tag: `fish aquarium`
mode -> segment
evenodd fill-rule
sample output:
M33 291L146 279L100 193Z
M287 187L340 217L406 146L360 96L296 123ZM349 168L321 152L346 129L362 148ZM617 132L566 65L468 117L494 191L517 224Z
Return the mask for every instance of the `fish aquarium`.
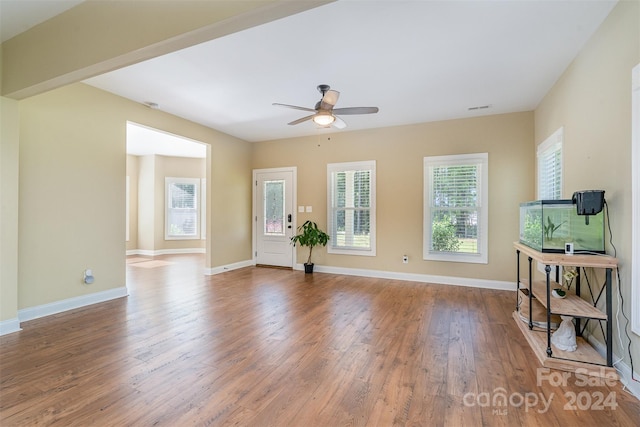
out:
M595 215L578 215L576 208L572 200L539 200L520 204L520 233L519 242L541 252L558 253L564 253L566 244L573 244L573 253L605 253L604 220L604 213L599 213Z

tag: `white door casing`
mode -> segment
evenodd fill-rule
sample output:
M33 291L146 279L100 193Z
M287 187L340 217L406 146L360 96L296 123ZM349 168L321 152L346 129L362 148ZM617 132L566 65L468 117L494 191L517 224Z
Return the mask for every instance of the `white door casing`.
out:
M294 263L295 251L290 241L296 228L295 223L296 167L287 168L267 169L254 170L253 175L254 188L253 195L253 251L255 264L288 267L293 267Z

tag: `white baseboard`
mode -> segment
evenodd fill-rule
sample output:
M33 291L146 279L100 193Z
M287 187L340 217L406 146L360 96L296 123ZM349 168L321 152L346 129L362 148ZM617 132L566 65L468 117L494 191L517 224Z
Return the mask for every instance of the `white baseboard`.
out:
M618 362L620 363L615 364L615 368L620 376L621 381L626 388L628 390L638 399L640 400L640 383L633 380L630 367L623 361ZM640 375L636 372L633 377L637 380L640 379Z
M481 279L447 276L441 276L410 273L394 272L377 270L359 269L314 265L314 271L325 273L348 275L409 281L461 286L490 289L503 290L515 290L515 282L510 282ZM296 264L295 270L304 270L304 264Z
M231 264L210 268L205 268L204 275L214 275L233 270L251 266L256 265L252 260L247 260L238 262Z
M126 286L71 298L37 306L18 310L18 318L20 322L23 322L55 314L74 309L123 297L128 296L128 292Z
M202 254L206 253L206 248L184 248L182 249L173 249L151 250L138 249L132 250L127 250L126 253L127 256L133 255L152 256L164 255L183 254Z
M619 356L613 353L614 365L622 383L634 396L640 400L640 383L634 381L633 378L640 379L640 375L636 372L632 378L632 372L630 367ZM592 335L587 333L589 331L585 331L584 336L587 340L602 357L606 358L606 345L601 342ZM619 362L614 362L619 359Z
M3 321L0 322L0 336L20 331L21 330L20 326L20 322L18 318L12 318L14 319L10 319Z

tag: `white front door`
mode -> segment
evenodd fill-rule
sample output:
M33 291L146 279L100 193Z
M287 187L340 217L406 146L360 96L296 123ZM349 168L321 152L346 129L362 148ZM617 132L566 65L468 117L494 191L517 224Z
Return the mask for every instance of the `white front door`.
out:
M296 168L280 168L278 169L254 170L254 258L256 264L287 267L293 267L294 248L290 241L295 228L294 205Z

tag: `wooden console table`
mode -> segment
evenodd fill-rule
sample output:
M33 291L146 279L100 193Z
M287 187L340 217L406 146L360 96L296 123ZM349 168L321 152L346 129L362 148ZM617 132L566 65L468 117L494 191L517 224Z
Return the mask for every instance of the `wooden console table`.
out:
M612 271L617 268L617 259L606 255L599 255L543 253L517 242L513 244L517 255L517 302L514 319L543 366L563 370L610 378L617 378L612 358ZM591 303L580 297L580 270L582 268L599 268L605 270L605 312L595 307L595 303ZM573 352L560 350L551 343L551 315L562 315L574 317L578 349ZM606 322L606 360L582 337L581 323L582 319L594 319ZM560 287L559 266L568 267L575 267L578 274L576 278L575 294L567 292L565 299L551 297L552 289ZM546 311L546 328L534 327L532 316L532 304L541 304ZM533 260L544 264L546 276L544 280L533 280L532 273ZM521 277L520 254L527 255L528 271L527 277ZM522 293L529 298L529 313L519 313ZM552 267L555 267L555 280L551 279ZM523 321L521 316L528 318L528 324Z

